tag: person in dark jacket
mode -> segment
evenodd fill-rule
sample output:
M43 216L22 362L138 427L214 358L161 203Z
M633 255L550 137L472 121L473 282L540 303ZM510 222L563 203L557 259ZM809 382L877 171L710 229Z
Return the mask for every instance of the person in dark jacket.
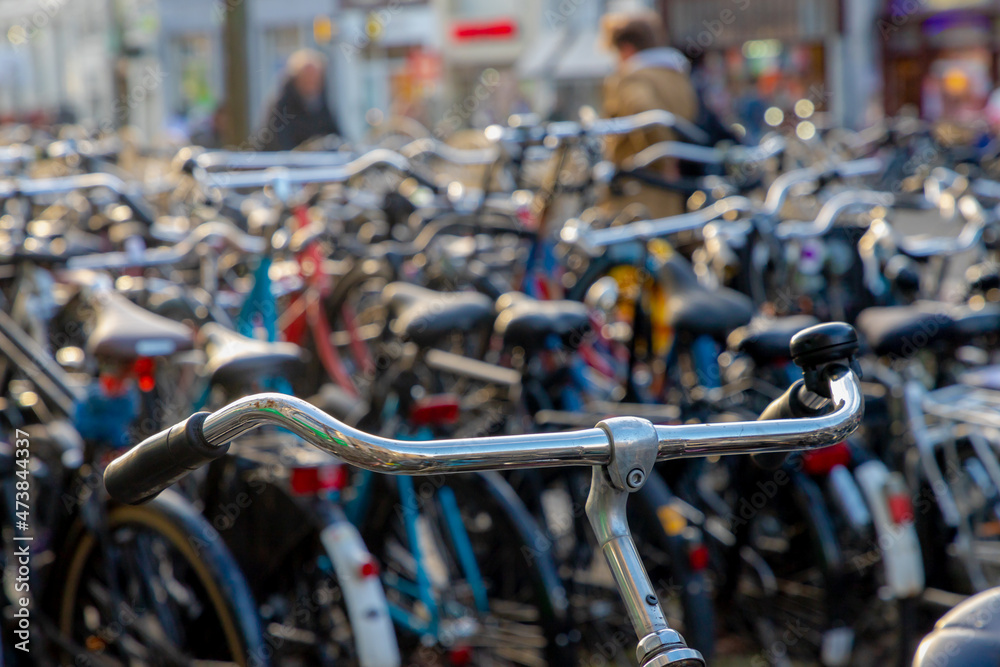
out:
M313 137L340 134L340 129L328 104L325 80L325 64L322 55L312 50L300 50L290 55L286 69L286 77L277 97L270 106L259 135L266 150L291 150Z

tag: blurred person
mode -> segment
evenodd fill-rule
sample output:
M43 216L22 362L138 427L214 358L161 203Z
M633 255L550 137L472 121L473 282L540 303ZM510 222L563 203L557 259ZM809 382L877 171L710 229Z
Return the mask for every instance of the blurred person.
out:
M228 133L229 116L227 102L223 101L216 106L211 115L204 119L194 127L190 134L190 143L206 148L218 149L223 147L225 138Z
M699 101L689 76L690 63L678 49L664 46L663 27L656 13L643 11L623 14L608 14L602 20L602 28L606 41L618 56L618 69L604 81L604 114L610 118L628 116L655 109L665 110L694 123L699 113ZM683 213L685 199L683 194L626 180L620 190L610 193L603 205L608 213L615 214L631 203L639 204L644 209L641 213L655 218ZM632 156L653 144L678 138L672 130L660 127L653 127L625 135L609 137L606 145L608 159L620 167ZM675 179L681 174L676 160L663 160L651 166L666 180Z
M305 49L294 52L288 59L284 81L275 100L270 106L258 135L267 150L291 150L313 137L340 134L339 127L328 104L325 77L325 64L323 56L316 51Z
M988 124L993 135L1000 135L1000 86L992 91L987 100L984 110L985 119Z
M768 105L760 95L753 81L748 78L743 78L739 85L739 93L735 104L738 120L745 128L747 141L752 144L757 143L768 129L763 119Z

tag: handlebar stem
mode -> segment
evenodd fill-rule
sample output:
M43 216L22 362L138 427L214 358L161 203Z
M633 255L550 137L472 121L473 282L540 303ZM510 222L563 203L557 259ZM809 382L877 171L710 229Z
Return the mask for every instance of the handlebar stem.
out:
M632 417L618 417L599 422L598 427L606 433L611 449L610 462L605 466L593 466L592 481L585 509L599 543L620 591L627 611L639 641L636 658L643 667L657 665L680 667L705 666L700 653L686 646L680 634L670 628L631 536L626 511L627 496L643 487L655 463L659 446L659 436L650 421Z

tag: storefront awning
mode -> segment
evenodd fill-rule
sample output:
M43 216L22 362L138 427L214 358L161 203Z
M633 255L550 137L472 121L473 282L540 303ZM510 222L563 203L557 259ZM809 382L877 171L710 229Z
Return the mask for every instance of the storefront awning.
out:
M540 36L524 51L516 62L515 69L517 76L523 80L547 78L551 77L558 60L559 55L572 38L563 27L554 32L546 33Z
M559 79L600 79L613 72L615 65L614 57L606 48L596 31L588 31L576 35L569 47L565 49L554 70L554 78Z

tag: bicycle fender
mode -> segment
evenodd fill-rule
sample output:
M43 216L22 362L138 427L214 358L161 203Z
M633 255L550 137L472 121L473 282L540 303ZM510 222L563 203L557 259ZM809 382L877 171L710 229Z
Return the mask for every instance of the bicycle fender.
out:
M924 589L925 579L922 554L914 522L899 526L893 522L890 515L885 492L890 473L885 464L877 460L870 460L855 468L854 474L869 507L876 531L878 549L881 554L887 583L897 598L902 599L916 596Z
M399 667L401 659L384 591L376 568L365 567L375 563L374 557L370 554L357 528L342 515L330 517L330 522L320 531L320 540L333 565L345 599L360 665L364 667Z

